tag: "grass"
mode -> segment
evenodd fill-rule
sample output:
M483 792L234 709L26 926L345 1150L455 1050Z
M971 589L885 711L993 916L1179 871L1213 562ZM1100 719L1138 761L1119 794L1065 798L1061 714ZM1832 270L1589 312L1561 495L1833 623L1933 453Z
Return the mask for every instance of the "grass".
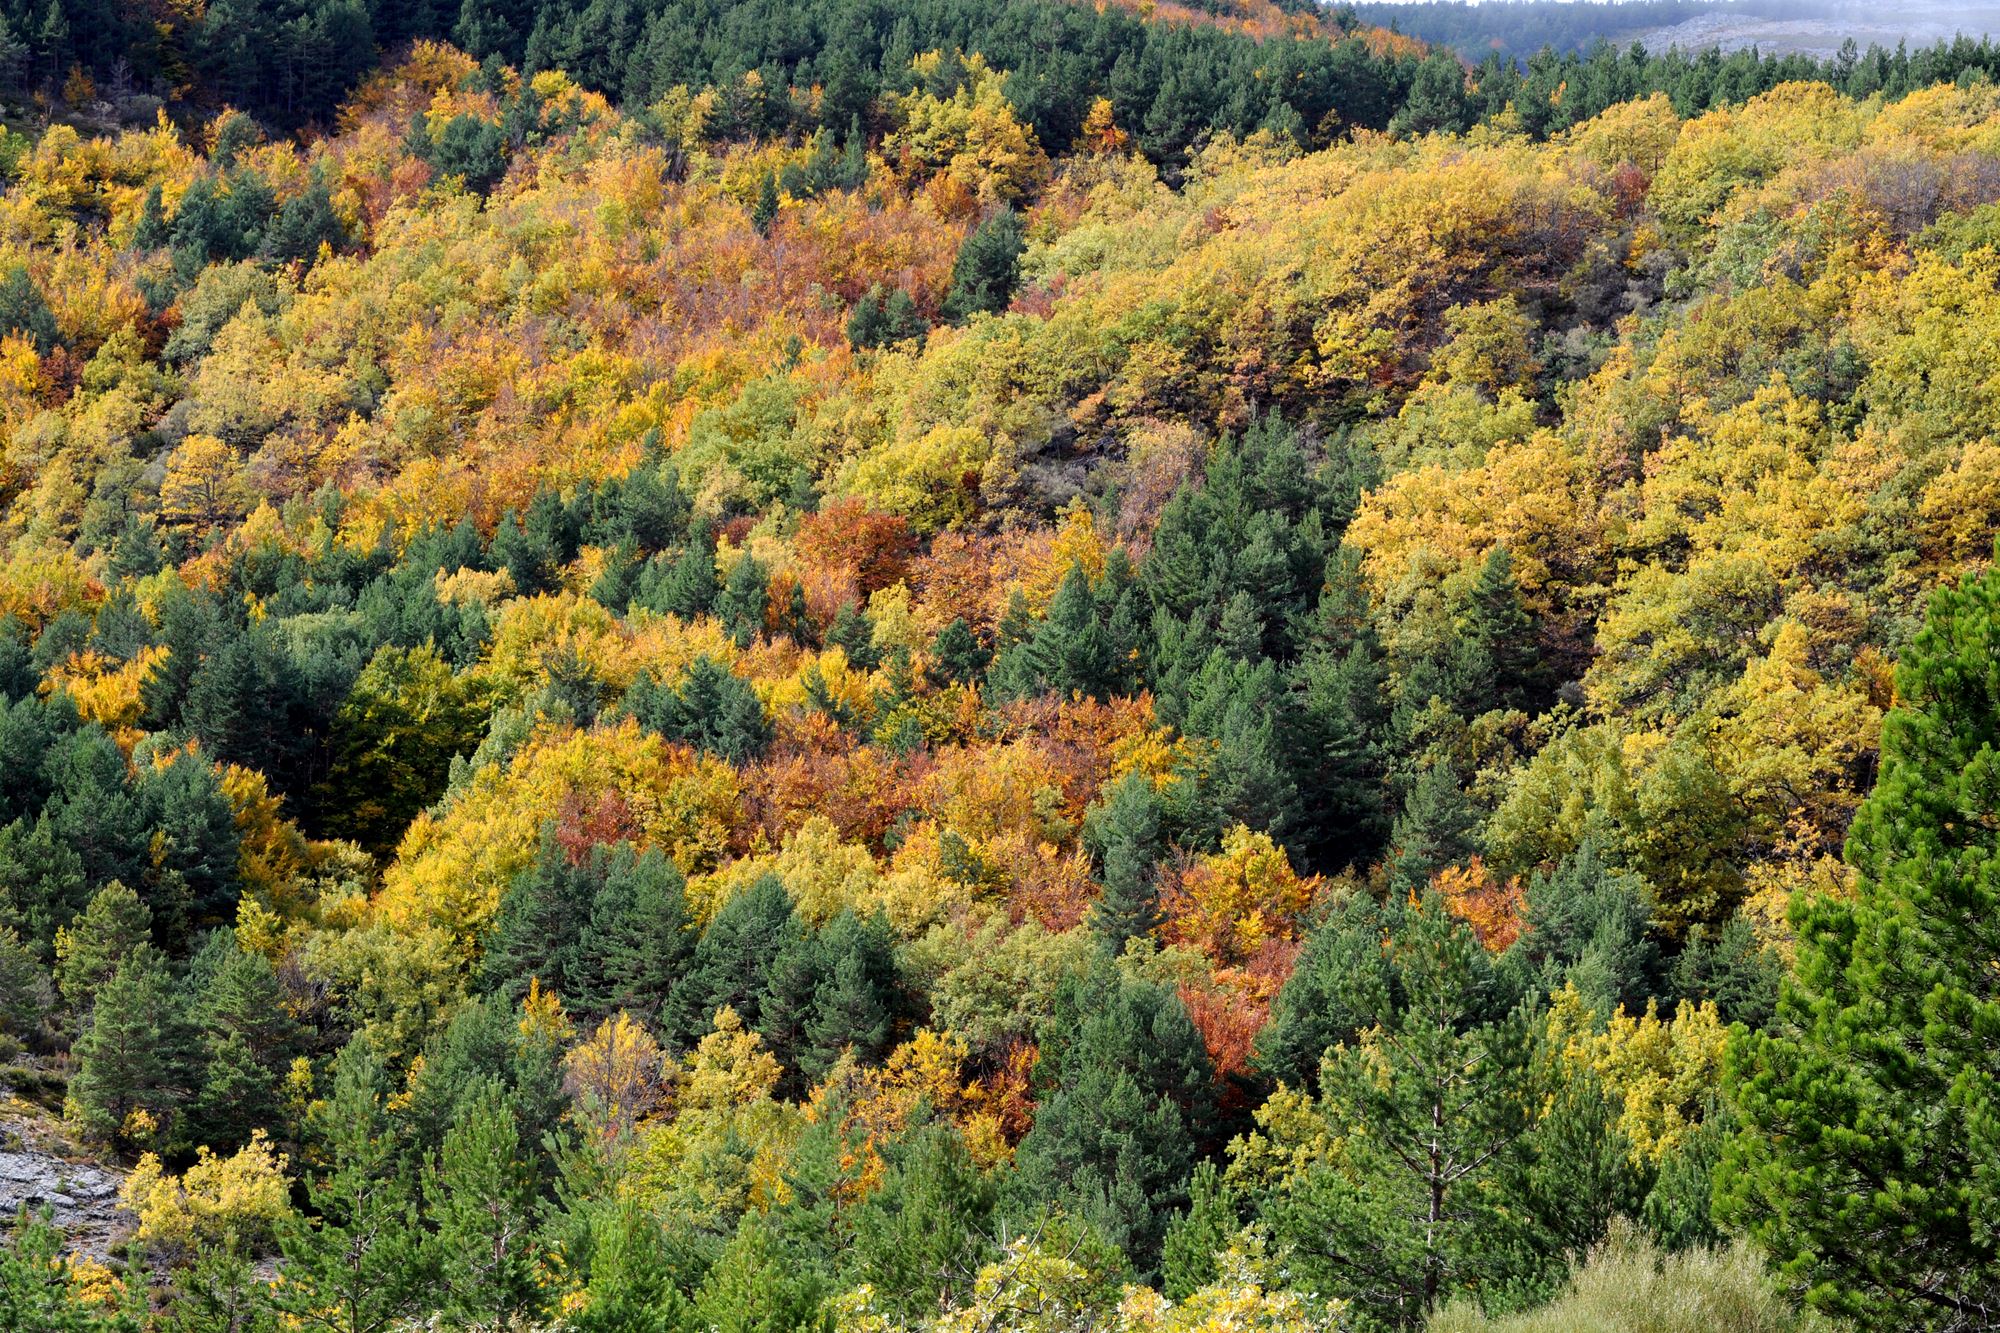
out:
M1489 1318L1470 1305L1455 1305L1432 1316L1426 1333L1837 1333L1843 1327L1816 1315L1795 1311L1748 1246L1670 1254L1655 1248L1636 1228L1621 1227L1593 1252L1560 1296L1539 1311Z

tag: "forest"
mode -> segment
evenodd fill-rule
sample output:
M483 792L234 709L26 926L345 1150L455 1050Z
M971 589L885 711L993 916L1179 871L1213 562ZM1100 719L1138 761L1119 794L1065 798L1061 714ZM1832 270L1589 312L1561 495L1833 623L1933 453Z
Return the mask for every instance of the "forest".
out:
M9 2L0 204L0 1150L27 1128L117 1172L127 1223L113 1248L87 1248L34 1207L0 1222L0 1327L68 1333L786 1333L1958 1332L2000 1320L2000 978L2000 119L1999 48L1968 43L1818 63L1608 50L1475 67L1347 17L1259 0L1074 8L1049 0L601 0L460 8L219 0L202 11Z

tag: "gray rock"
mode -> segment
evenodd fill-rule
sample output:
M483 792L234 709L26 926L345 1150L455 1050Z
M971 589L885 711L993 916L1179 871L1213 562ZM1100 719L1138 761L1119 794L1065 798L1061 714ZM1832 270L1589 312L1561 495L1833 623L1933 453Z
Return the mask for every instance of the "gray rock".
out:
M35 1146L17 1142L0 1149L0 1214L10 1221L24 1205L34 1211L51 1210L53 1224L66 1233L68 1249L106 1258L131 1229L134 1219L116 1203L122 1177L111 1170L89 1163L70 1161Z

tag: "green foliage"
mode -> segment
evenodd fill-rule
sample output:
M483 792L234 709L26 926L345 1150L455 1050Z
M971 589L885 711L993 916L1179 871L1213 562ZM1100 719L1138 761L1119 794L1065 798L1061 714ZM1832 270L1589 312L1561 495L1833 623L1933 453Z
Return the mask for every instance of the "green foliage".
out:
M305 1193L311 1211L288 1214L277 1235L285 1262L286 1281L272 1293L277 1307L300 1327L334 1333L387 1333L427 1306L435 1291L431 1249L407 1175L399 1171L384 1105L389 1093L388 1073L364 1040L355 1040L335 1060L332 1094L314 1116L312 1128L328 1159L324 1170L306 1172Z
M948 1124L931 1123L907 1131L892 1143L885 1177L852 1217L853 1245L847 1268L853 1279L871 1284L883 1309L902 1320L918 1319L963 1297L988 1250L992 1214L997 1201L996 1182L972 1161L959 1133Z
M107 1140L124 1136L142 1141L171 1129L175 1113L186 1098L193 1056L182 994L163 959L150 945L139 945L126 955L95 995L89 1023L74 1045L75 1070L68 1087L67 1115L86 1133Z
M0 333L24 336L45 354L56 344L59 334L53 314L36 283L24 265L16 263L0 276Z
M642 674L625 696L624 709L644 726L668 739L701 748L733 762L744 762L757 756L770 742L773 731L753 687L704 654L694 659L678 687L656 682L650 674Z
M1092 910L1092 925L1115 956L1131 938L1149 936L1162 921L1154 872L1162 851L1158 796L1149 780L1133 773L1112 788L1103 804L1092 808L1085 835L1098 849L1103 890Z
M1024 226L1020 217L1010 206L985 219L968 235L957 256L942 310L946 318L960 323L977 314L994 314L1006 310L1020 281L1019 263L1024 246Z
M1940 590L1896 677L1899 706L1885 721L1881 780L1855 820L1848 851L1863 878L1856 898L1803 900L1795 911L1800 946L1794 976L1781 990L1776 1032L1740 1035L1732 1044L1727 1080L1742 1130L1730 1145L1717 1182L1718 1212L1764 1246L1816 1307L1871 1323L1937 1329L1968 1327L1983 1319L2000 1261L1982 1217L1994 1207L1987 1146L1996 1128L1990 1111L2000 1074L1985 1034L1990 1023L1991 924L2000 905L1991 821L1967 813L1990 808L2000 775L2000 689L1993 672L2000 641L2000 575L1988 573Z
M1089 1223L1142 1267L1156 1266L1171 1213L1185 1202L1185 1183L1195 1158L1198 1134L1212 1110L1213 1074L1206 1051L1179 998L1168 988L1125 978L1107 961L1101 961L1082 981L1069 986L1058 1016L1044 1036L1038 1078L1048 1089L1031 1130L1019 1146L1010 1194L1022 1211L1053 1204Z
M538 1274L542 1243L537 1230L537 1177L522 1153L521 1131L512 1102L498 1083L489 1080L468 1100L462 1121L445 1136L436 1163L426 1172L424 1190L428 1213L434 1225L439 1277L446 1299L445 1312L454 1327L505 1330L535 1328L547 1299Z
M63 1236L43 1218L22 1209L8 1226L4 1244L0 1244L0 1326L43 1333L136 1333L144 1327L145 1308L142 1283L127 1291L127 1298L108 1310L88 1302L72 1287Z

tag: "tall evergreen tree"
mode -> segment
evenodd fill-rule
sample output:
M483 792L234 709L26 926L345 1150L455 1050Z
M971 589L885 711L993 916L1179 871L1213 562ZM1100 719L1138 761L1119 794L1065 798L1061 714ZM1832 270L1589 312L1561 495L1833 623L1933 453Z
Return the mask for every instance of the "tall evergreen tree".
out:
M480 970L489 988L517 1001L535 980L559 995L576 993L581 974L579 948L594 897L594 883L587 867L573 865L551 822L544 825L534 863L514 876L502 894L492 933L486 943Z
M697 939L686 904L684 876L658 849L639 853L628 844L620 844L616 849L593 849L593 871L600 880L579 943L577 1006L588 1012L611 1013L622 1009L638 1016L655 1019L665 1007L671 991L693 955Z
M1448 764L1439 762L1431 764L1414 784L1392 829L1389 868L1392 884L1401 892L1420 891L1439 870L1463 863L1479 851L1476 820L1457 777Z
M460 1326L507 1333L536 1327L548 1300L538 1274L542 1243L537 1222L537 1179L524 1150L514 1108L500 1084L488 1081L469 1101L463 1119L446 1135L435 1164L426 1172L424 1192L433 1226L446 1313Z
M1098 851L1102 892L1091 913L1091 925L1115 955L1131 938L1149 936L1162 922L1155 871L1163 850L1158 793L1146 775L1134 773L1119 781L1101 805L1093 808L1086 819L1086 837Z
M1315 1290L1349 1299L1370 1317L1392 1327L1417 1327L1435 1305L1450 1295L1502 1286L1517 1272L1524 1256L1505 1242L1509 1199L1500 1186L1527 1163L1537 1100L1531 1089L1534 1031L1525 1006L1495 1021L1479 1021L1493 1005L1499 985L1490 960L1470 931L1431 893L1420 905L1395 912L1395 929L1378 962L1341 979L1336 993L1359 1020L1362 1039L1327 1053L1321 1101L1330 1135L1344 1145L1339 1160L1314 1167L1265 1211L1275 1234L1291 1250L1293 1270Z
M87 1133L106 1140L124 1136L142 1141L171 1132L173 1117L185 1098L192 1059L184 999L163 958L149 945L141 945L126 956L95 998L90 1023L72 1049L76 1067L69 1084L67 1113Z
M1024 224L1019 214L1006 206L980 223L967 237L956 257L943 309L946 319L961 323L976 314L1004 312L1020 282L1019 261L1025 246Z
M1073 984L1066 1008L1044 1034L1042 1075L1050 1087L1017 1154L1017 1172L1010 1189L1017 1206L1028 1209L1055 1203L1089 1223L1126 1251L1141 1270L1154 1267L1172 1210L1184 1205L1186 1182L1195 1158L1197 1131L1208 1124L1214 1078L1206 1049L1173 989L1122 977L1108 960L1101 960L1085 980Z
M2000 1019L1992 961L2000 955L2000 829L1992 818L2000 776L2000 571L1987 571L1934 594L1926 623L1897 669L1897 706L1883 724L1881 777L1853 824L1847 851L1861 878L1856 896L1814 898L1795 909L1799 941L1794 976L1782 989L1775 1033L1741 1035L1731 1046L1727 1085L1744 1129L1728 1147L1716 1188L1720 1214L1755 1238L1816 1306L1874 1327L1952 1330L1991 1326L2000 1307L1999 1185L1991 1168L2000 1143L2000 1053L1990 1037Z

